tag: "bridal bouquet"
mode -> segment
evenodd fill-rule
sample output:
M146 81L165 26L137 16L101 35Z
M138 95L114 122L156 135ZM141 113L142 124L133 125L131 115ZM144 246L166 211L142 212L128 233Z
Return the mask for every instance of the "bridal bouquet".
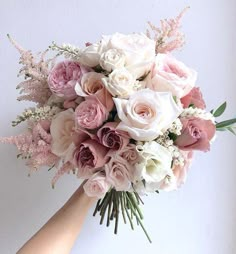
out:
M228 130L234 133L235 118L221 122L215 120L225 111L226 103L208 113L200 89L196 86L197 72L173 57L172 52L184 45L184 38L179 29L183 11L176 19L162 20L160 29L150 23L146 33L135 33L126 35L119 33L103 37L97 43L87 43L82 49L68 44L59 45L54 43L44 53L34 56L31 52L22 48L9 36L10 40L21 54L20 62L23 66L19 73L26 78L17 87L22 95L17 99L35 102L37 106L27 109L13 121L13 127L25 121L28 127L25 132L15 137L1 138L0 142L15 144L19 152L18 157L25 159L31 173L43 166L56 170L51 186L65 173L73 172L78 178L86 180L84 189L88 196L99 198L93 215L99 213L101 217L100 223L106 220L107 227L114 219L116 234L120 216L134 228L134 221L142 227L147 237L151 241L142 223L143 216L139 207L142 202L141 196L148 193L177 190L184 182L195 151L209 151L217 130ZM49 52L56 53L45 59Z

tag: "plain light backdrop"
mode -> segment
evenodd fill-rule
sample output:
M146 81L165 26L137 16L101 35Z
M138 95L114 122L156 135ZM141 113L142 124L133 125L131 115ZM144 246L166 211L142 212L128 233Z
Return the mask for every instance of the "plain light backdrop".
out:
M31 104L16 101L19 92L14 88L21 80L16 76L20 67L18 63L18 53L7 40L6 34L8 33L26 48L37 52L45 49L54 41L61 43L66 42L82 46L88 41L95 42L103 34L110 34L116 32L128 33L145 31L147 20L158 25L161 18L175 17L185 6L192 6L183 19L183 30L186 35L186 46L175 55L188 65L196 69L199 75L197 85L201 87L209 110L228 100L228 107L224 118L236 117L236 48L236 0L177 0L105 0L93 1L71 0L66 1L46 0L0 0L0 136L16 135L25 127L11 128L11 122L19 112ZM146 197L144 210L145 218L144 223L154 241L150 245L139 227L133 233L130 228L120 223L119 236L113 236L113 227L108 228L99 225L99 217L91 217L92 209L86 221L83 230L74 247L72 254L79 253L108 253L203 254L236 254L236 179L235 158L236 139L228 133L220 133L208 154L197 153L186 183L178 192L157 194ZM48 220L64 203L80 184L74 175L67 175L59 181L54 191L51 188L50 182L55 172L47 172L47 169L43 169L28 177L24 161L16 159L16 149L9 145L0 145L0 254L12 254Z

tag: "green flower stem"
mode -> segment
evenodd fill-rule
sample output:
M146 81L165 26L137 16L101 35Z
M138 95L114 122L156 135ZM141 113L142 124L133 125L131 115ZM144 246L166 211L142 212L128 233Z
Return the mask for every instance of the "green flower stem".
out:
M117 234L118 230L119 214L119 205L120 205L118 197L119 193L118 191L115 196L114 194L114 200L116 213L115 216L116 214L115 219L115 228L114 233Z
M123 219L125 224L126 224L126 219L124 207L124 201L123 192L121 192L119 197L120 197L121 208L122 212Z
M130 209L132 210L138 221L144 232L150 243L152 243L152 242L144 226L143 225L141 220L135 210L134 207L133 207L131 202L127 194L126 192L126 194L127 200L130 205Z
M111 207L112 208L113 192L113 190L111 190L111 195L109 201L108 207L107 222L107 228L110 224L111 212L112 211Z
M100 198L97 202L93 215L94 217L98 211L99 206L101 201L101 200Z
M140 217L140 219L143 219L143 215L135 199L134 194L127 192L126 194L128 195L129 199L130 200L132 204L135 209L135 211L136 209Z

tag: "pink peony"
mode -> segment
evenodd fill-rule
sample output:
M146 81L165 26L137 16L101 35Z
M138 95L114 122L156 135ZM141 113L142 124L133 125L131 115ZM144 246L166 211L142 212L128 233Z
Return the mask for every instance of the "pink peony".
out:
M193 118L185 118L181 119L183 126L181 133L181 135L177 137L175 143L180 149L185 150L190 150L188 151L195 150L208 151L210 148L210 142L213 137L214 137L216 129L215 125L210 120L206 120L199 118L191 117Z
M107 180L113 186L114 186L117 191L122 191L129 190L131 185L131 182L133 178L134 171L134 167L132 166L125 160L122 157L114 155L109 162L105 165L105 169Z
M195 107L202 109L205 109L206 107L205 103L203 99L202 94L199 88L193 88L187 95L182 98L181 99L181 103L182 103L184 108L188 108L192 103Z
M104 106L96 97L92 96L88 96L83 102L79 104L75 111L75 118L78 125L84 128L89 129L93 129L97 128L101 126L105 120L107 120L109 112L107 110Z
M87 178L87 177L92 175L96 170L98 168L102 167L107 161L106 156L108 149L97 142L96 140L89 139L80 144L80 146L76 148L74 152L73 161L74 165L78 167L78 176L80 177Z
M104 86L102 79L102 78L106 77L103 74L94 72L89 72L84 74L81 80L81 83L77 83L75 87L75 92L76 90L77 95L84 97L91 95L95 95L102 104L106 107L108 111L111 111L114 105L114 103L111 95Z
M77 62L71 61L64 61L59 63L49 72L48 82L50 90L55 94L60 97L63 97L67 99L75 98L76 97L75 86L78 81L79 83L81 79L83 74L89 71L89 69L81 65Z
M98 130L97 135L101 144L112 149L117 150L123 149L124 147L128 145L129 141L129 136L124 132L116 129L118 123L114 122L109 122L104 125Z
M155 66L152 73L152 78L150 84L147 84L149 88L155 91L164 92L171 92L173 96L178 96L176 97L181 98L190 92L193 87L194 87L197 76L197 73L193 70L184 65L182 62L178 61L174 58L169 55L165 54L158 54L156 58Z
M90 177L83 187L86 194L90 197L95 197L99 198L99 199L103 197L109 189L110 188L110 184L108 183L106 178L101 172L97 172L97 173Z

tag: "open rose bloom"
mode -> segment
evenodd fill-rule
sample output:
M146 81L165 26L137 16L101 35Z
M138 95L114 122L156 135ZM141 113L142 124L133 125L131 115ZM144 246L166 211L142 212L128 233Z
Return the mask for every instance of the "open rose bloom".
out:
M44 60L45 54L39 60L29 51L25 51L11 40L21 54L21 62L24 66L21 70L21 74L25 74L26 80L18 86L23 94L20 98L33 101L37 104L35 108L26 109L13 123L14 126L23 121L27 121L28 127L26 132L15 137L0 139L2 142L15 144L19 151L18 155L26 160L31 172L45 166L55 171L55 176L52 180L53 187L62 174L73 172L75 176L86 181L83 188L87 195L99 199L95 212L101 213L101 223L107 212L107 226L112 218L116 219L115 233L117 233L118 219L119 213L134 218L141 224L142 216L139 207L140 195L164 191L176 190L185 182L195 151L209 151L215 136L216 130L229 130L233 132L232 126L236 119L221 122L214 120L225 111L226 104L222 104L217 110L208 113L200 88L196 88L197 72L173 56L173 51L183 45L183 39L179 30L181 14L175 19L162 21L162 29L156 29L152 26L153 38L150 31L146 33L123 34L117 33L103 37L94 43L87 43L85 47L79 48L69 45L60 46L53 44L50 48L65 57L65 61L56 58Z

